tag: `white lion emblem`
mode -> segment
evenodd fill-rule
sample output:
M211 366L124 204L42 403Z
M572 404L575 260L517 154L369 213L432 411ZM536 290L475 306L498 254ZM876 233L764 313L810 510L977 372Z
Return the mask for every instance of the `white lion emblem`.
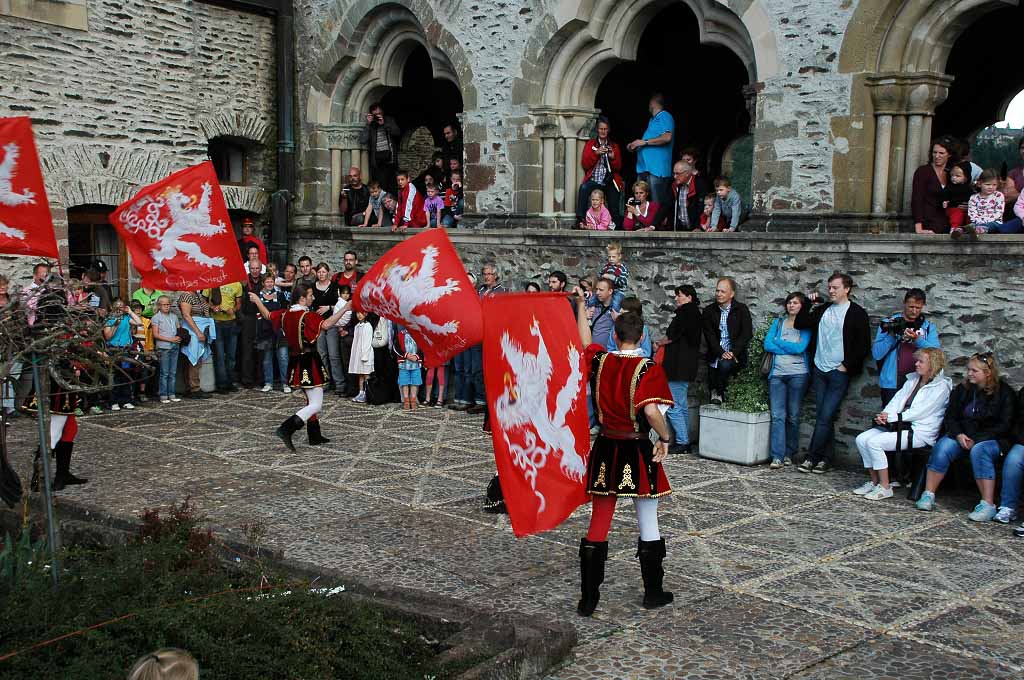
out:
M494 414L518 465L524 469L544 510L545 500L536 489L536 477L539 469L543 467L549 454L554 453L560 458L560 469L565 476L574 481L583 480L587 466L576 450L576 440L570 427L566 426L566 418L581 391L583 379L578 348L570 346L568 352L571 373L557 394L554 412L550 411L548 405L549 382L552 376L552 363L537 321L535 318L530 329L531 335L539 339L537 354L526 353L504 332L501 341L502 352L511 369L511 375L506 375L504 390L494 405ZM509 440L508 433L520 431L525 445L515 444Z
M187 259L212 268L224 266L226 260L222 257L211 257L206 255L197 243L182 240L182 236L193 235L209 237L222 233L227 229L224 221L212 224L210 200L212 189L211 183L202 183L202 195L198 205L190 208L191 198L177 191L167 194L166 203L170 213L170 226L158 238L161 246L151 250L150 254L154 261L154 268L161 271L166 271L163 262L174 258L179 251L186 254Z
M400 266L397 260L387 265L377 279L364 281L360 289L360 297L364 306L386 316L401 318L408 329L418 331L425 344L434 344L429 334L441 336L456 334L460 323L454 319L439 325L426 315L414 313L420 305L433 303L445 296L460 290L458 281L449 278L443 285L436 285L438 248L430 244L422 250L423 261ZM391 296L384 295L390 287Z
M13 186L15 166L20 153L18 144L11 142L2 147L5 153L3 161L0 165L0 204L10 207L15 207L28 204L35 204L35 194L27 188L20 194L15 192ZM23 240L25 239L25 232L0 222L0 235Z

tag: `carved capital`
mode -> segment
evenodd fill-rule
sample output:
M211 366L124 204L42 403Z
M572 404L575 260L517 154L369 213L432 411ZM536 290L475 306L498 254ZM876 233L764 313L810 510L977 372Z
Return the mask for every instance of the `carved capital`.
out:
M882 73L868 76L866 81L871 93L875 115L933 115L935 110L947 97L953 78L947 74L926 72L914 73Z

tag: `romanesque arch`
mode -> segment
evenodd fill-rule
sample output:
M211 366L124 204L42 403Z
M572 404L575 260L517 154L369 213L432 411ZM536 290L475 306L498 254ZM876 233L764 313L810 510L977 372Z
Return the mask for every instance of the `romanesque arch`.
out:
M556 203L561 203L561 215L569 215L575 210L575 190L567 190L578 183L576 162L562 162L563 177L556 177L557 155L565 159L576 158L580 140L586 139L596 115L595 100L603 79L619 64L636 60L641 37L658 14L673 5L684 4L696 15L700 43L725 47L737 56L746 70L749 84L774 75L778 69L775 35L769 15L759 0L572 0L560 4L555 27L549 22L541 26L534 42L540 46L523 64L523 80L513 94L530 107L541 144L542 186L540 212L545 215L556 216Z
M435 18L430 4L424 0L396 3L377 0L334 3L328 25L336 27L325 38L326 47L309 85L305 115L311 144L302 162L316 179L306 184L315 186L315 191L306 193L307 199L303 207L310 212L333 213L337 208L334 198L340 188L343 169L350 165L365 167L364 153L357 141L363 118L370 103L382 99L387 92L402 86L402 76L409 58L422 49L428 55L434 79L449 81L461 94L464 107L475 107L476 96L470 67L460 44Z
M866 163L872 170L871 211L875 216L905 213L909 207L913 171L927 159L936 108L947 98L953 77L946 72L953 45L969 26L991 12L1018 6L1017 0L861 0L849 23L840 56L840 71L855 73L855 86L867 87L869 97L859 97L854 91L854 108L865 109L864 121L873 121L873 140L865 129L865 144L872 149Z

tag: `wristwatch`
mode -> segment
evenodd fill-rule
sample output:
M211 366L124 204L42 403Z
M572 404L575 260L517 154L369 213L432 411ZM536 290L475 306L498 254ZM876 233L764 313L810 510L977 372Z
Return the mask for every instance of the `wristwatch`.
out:
M659 441L662 443L668 444L671 443L671 439L664 439L659 437Z

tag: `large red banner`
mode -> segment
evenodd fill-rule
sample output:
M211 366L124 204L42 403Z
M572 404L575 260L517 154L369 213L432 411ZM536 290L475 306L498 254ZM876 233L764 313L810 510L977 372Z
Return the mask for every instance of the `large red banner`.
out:
M576 323L563 294L521 293L484 298L484 372L495 458L502 490L515 535L521 537L555 528L588 499L585 489L586 464L590 445L582 351Z
M445 230L438 228L425 231L393 247L361 278L353 294L353 306L358 311L373 312L407 328L423 355L426 368L439 366L466 349L481 342L483 334L480 298L469 279L464 266Z
M20 255L34 255L55 258L59 257L51 214L29 117L0 118L0 253Z
M210 161L174 173L163 180L141 189L136 196L116 209L109 218L124 241L135 267L141 275L142 286L160 290L181 291L215 287L244 279L244 269L221 189Z

